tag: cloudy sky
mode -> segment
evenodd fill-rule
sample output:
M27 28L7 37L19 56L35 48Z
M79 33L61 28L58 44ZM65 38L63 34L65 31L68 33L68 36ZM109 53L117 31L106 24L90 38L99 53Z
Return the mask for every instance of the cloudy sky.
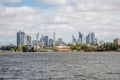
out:
M52 37L53 32L56 32L57 38L63 38L63 40L67 42L71 42L72 38L72 35L75 35L76 38L78 38L78 33L79 31L86 34L92 31L94 31L98 40L112 41L114 38L119 37L120 37L120 0L0 0L0 45L5 45L11 43L16 44L16 32L20 30L21 30L32 36L33 39L35 39L35 35L39 32L41 34L47 35L51 37Z

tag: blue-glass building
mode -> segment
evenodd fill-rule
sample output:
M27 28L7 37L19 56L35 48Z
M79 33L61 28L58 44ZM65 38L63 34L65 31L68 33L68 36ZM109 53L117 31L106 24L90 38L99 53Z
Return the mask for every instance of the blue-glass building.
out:
M49 45L49 41L48 36L44 36L43 41L45 46L48 46Z

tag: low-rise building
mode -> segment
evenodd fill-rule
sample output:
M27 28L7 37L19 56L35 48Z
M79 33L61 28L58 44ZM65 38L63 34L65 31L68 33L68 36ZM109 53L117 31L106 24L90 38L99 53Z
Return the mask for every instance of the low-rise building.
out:
M55 49L55 51L62 52L66 52L70 51L70 47L68 46L56 46Z
M116 38L115 40L114 38L114 43L118 45L120 45L120 38Z

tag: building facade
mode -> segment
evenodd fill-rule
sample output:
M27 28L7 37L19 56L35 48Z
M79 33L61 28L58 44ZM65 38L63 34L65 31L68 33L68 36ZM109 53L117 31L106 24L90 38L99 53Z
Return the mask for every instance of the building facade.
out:
M114 43L118 45L120 45L120 38L116 38L115 40L114 38Z
M86 37L86 42L87 44L91 44L91 43L95 42L95 33L94 32L90 32Z
M24 45L26 45L26 36L24 32L20 31L18 32L17 33L17 46L20 47Z
M48 46L49 43L48 36L44 36L43 40L44 44L44 46Z
M17 33L17 47L20 47L24 45L30 45L31 43L31 36L25 34L25 32L20 31L18 32Z
M76 44L77 42L75 37L74 36L73 34L72 39L72 44Z
M83 38L83 34L80 32L79 31L78 38L78 43L82 43L83 41L82 42Z
M49 46L53 46L53 39L49 39Z

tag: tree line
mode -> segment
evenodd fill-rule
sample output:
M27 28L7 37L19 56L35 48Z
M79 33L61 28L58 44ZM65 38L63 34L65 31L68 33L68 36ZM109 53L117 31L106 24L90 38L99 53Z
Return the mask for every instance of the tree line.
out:
M99 52L104 51L102 52L113 51L118 51L119 48L120 50L120 45L118 45L114 43L106 42L108 43L101 44L103 45L93 44L88 45L86 44L68 44L69 48L70 46L70 51L75 52L82 52L80 51L89 52L94 52L92 51L97 52ZM30 47L30 48L27 46L15 47L17 46L4 46L0 48L0 50L10 51L17 52L42 52L40 50L36 50L34 47ZM48 47L44 47L45 49Z

